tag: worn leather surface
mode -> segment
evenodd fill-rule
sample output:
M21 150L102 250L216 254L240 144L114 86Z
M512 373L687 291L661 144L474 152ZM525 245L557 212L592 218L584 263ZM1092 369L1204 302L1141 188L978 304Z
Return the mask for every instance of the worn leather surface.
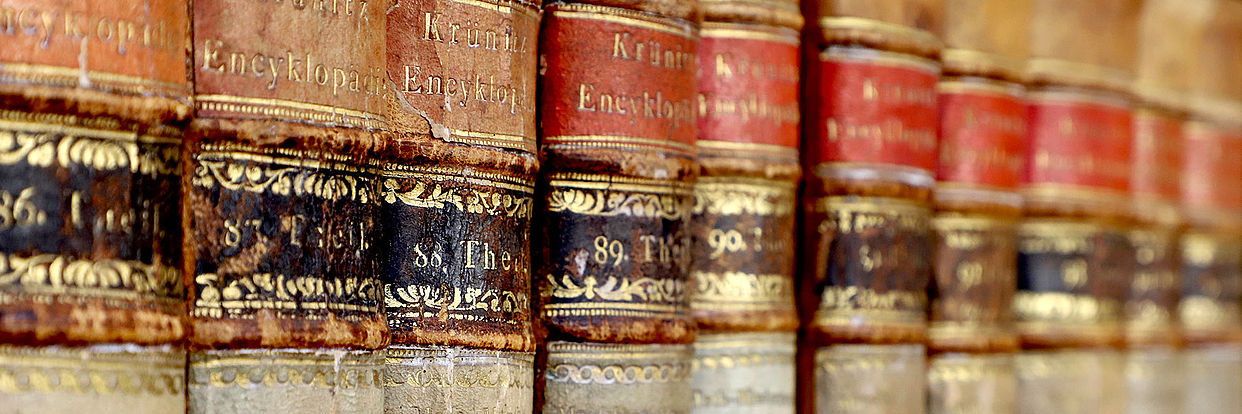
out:
M701 167L692 218L693 258L692 268L694 313L701 330L789 330L797 326L793 303L793 274L796 263L794 246L797 185L800 174L798 159L798 84L799 52L796 30L767 25L712 21L705 23L701 32L698 134L696 145Z
M390 346L386 351L387 357L384 376L384 412L390 414L415 414L445 412L479 412L503 414L532 413L534 370L534 353L499 351L459 347L423 346Z
M95 2L24 0L7 0L0 4L6 18L6 28L0 47L0 108L59 114L116 116L149 124L182 121L189 113L190 82L186 62L190 43L188 2L135 0Z
M177 212L180 144L190 93L185 63L189 41L187 2L118 1L98 4L66 1L12 1L0 3L4 16L12 16L0 43L0 144L0 275L0 339L10 344L86 344L104 342L163 344L179 341L186 333L183 307L184 289L179 286L180 238Z
M695 104L698 28L694 22L624 9L580 4L546 5L541 40L541 160L541 181L547 183L546 192L536 204L534 267L540 313L552 337L606 342L687 343L693 340L694 323L689 311L690 219L693 206L693 182L698 172L692 148L696 134Z
M380 272L385 281L385 304L395 343L467 346L522 351L532 351L530 225L535 212L536 69L539 16L539 2L478 2L445 0L401 3L389 10L387 78L394 91L386 100L392 121L392 134L375 149L379 182L382 237L379 248Z
M188 414L300 413L326 412L348 414L381 414L384 408L383 380L384 368L384 351L355 351L340 349L246 349L191 352L189 365L186 371L188 378Z
M0 383L0 413L13 414L36 412L55 414L95 413L180 414L186 412L185 387L186 354L184 350L169 345L148 347L128 345L105 344L80 347L52 346L33 347L0 345L0 378L5 378Z
M388 89L383 76L386 1L328 2L250 2L231 0L196 1L193 7L196 118L187 135L183 187L186 236L184 268L193 322L192 344L198 348L362 347L376 349L388 342L386 322L381 311L381 283L375 269L375 241L379 190L367 160L387 122L383 98ZM235 30L239 27L262 27L263 31Z

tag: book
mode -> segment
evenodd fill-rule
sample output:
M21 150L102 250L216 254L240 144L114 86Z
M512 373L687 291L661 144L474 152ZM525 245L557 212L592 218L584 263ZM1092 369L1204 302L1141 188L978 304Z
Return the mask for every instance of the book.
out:
M1242 411L1242 397L1235 391L1242 383L1242 318L1239 312L1242 290L1242 197L1242 126L1238 121L1242 108L1242 81L1234 70L1225 69L1242 64L1236 52L1242 35L1242 5L1225 1L1185 2L1181 7L1199 9L1206 18L1197 42L1189 76L1190 112L1183 127L1183 165L1180 201L1184 209L1186 227L1181 239L1182 295L1178 311L1187 345L1184 368L1186 376L1184 412L1224 413Z
M721 412L741 410L793 411L794 405L794 341L798 320L794 306L795 224L797 189L801 171L798 156L800 51L799 32L802 23L797 1L750 2L705 1L699 53L698 135L696 145L700 167L692 219L691 306L700 331L696 341L693 385L695 412Z
M1019 346L1012 313L1016 282L1016 231L1023 201L1017 191L1022 176L1026 142L1026 113L1023 83L1031 2L1021 1L951 0L945 2L942 57L943 73L938 85L939 125L939 152L935 192L936 210L932 223L934 280L929 289L930 302L928 348L930 359L928 371L929 413L981 412L1016 413L1016 386L1012 356Z
M188 3L183 1L124 0L108 2L0 1L0 413L40 412L81 412L85 407L97 412L184 413L185 351L180 345L187 331L180 271L180 240L177 201L182 130L190 109L190 89L185 64L189 42Z
M1136 102L1133 124L1133 165L1131 180L1137 224L1128 234L1136 254L1135 269L1125 306L1126 339L1129 350L1126 363L1127 411L1135 413L1181 413L1185 397L1185 373L1184 342L1178 310L1182 287L1180 237L1185 222L1180 204L1184 138L1183 128L1189 112L1188 85L1195 58L1192 45L1200 44L1202 28L1207 18L1208 2L1177 2L1153 0L1144 3L1139 23L1138 56L1134 86Z
M688 412L692 404L690 380L695 322L690 310L691 219L697 166L695 155L699 20L697 1L618 1L583 3L545 3L540 43L540 194L537 198L534 237L534 274L541 333L537 370L536 409L546 412L627 411ZM558 366L581 367L567 378Z
M908 1L886 2L803 2L808 28L804 33L804 133L802 157L805 174L800 217L799 306L803 324L799 354L799 400L804 412L893 412L920 413L925 411L925 362L927 331L927 287L931 277L931 196L934 183L937 145L936 85L940 74L939 54L943 44L938 37L943 9L941 1Z
M373 148L388 126L384 98L390 93L385 72L385 13L391 5L385 1L323 2L255 2L239 0L203 0L192 3L195 114L186 134L182 189L185 246L183 252L191 324L187 398L190 413L307 412L377 413L383 411L383 349L389 339L375 257L379 188L369 162Z
M1030 141L1026 155L1026 171L1021 190L1025 200L1025 217L1018 230L1018 288L1014 309L1023 349L1016 359L1019 388L1019 412L1120 412L1125 409L1124 305L1137 260L1127 232L1134 218L1130 178L1133 162L1132 85L1140 1L1094 2L1037 1L1032 12L1030 38L1032 58L1028 61L1028 128Z
M536 129L535 113L540 2L499 0L440 0L399 3L387 11L387 77L393 86L387 99L391 124L390 136L376 150L382 236L378 250L387 318L393 339L386 353L385 411L389 413L464 412L531 412L533 403L534 347L532 324L530 230L534 212Z

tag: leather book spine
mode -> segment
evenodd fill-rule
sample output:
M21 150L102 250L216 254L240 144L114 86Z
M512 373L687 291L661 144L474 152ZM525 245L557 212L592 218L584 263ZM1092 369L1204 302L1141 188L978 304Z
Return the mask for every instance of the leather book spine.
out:
M1200 33L1208 17L1207 8L1178 1L1154 0L1144 2L1139 23L1138 58L1134 88L1137 105L1134 117L1133 160L1131 178L1137 224L1129 234L1137 257L1125 307L1127 352L1126 380L1129 412L1135 414L1182 413L1186 390L1184 340L1178 309L1182 291L1182 254L1180 240L1186 223L1181 199L1185 139L1184 128L1190 110L1188 90L1196 49L1187 45L1201 44Z
M867 412L925 412L925 363L927 331L927 287L931 277L931 199L937 154L937 83L940 74L939 53L943 45L938 38L943 7L941 1L901 1L897 2L804 2L803 7L809 29L805 31L804 134L802 157L805 175L801 207L801 258L798 302L804 326L799 361L799 399L804 409L822 413Z
M1242 64L1242 57L1234 53L1242 44L1242 4L1225 1L1192 1L1178 5L1202 10L1206 19L1200 41L1191 43L1197 51L1190 74L1190 112L1184 127L1183 164L1181 198L1187 224L1181 240L1183 286L1179 312L1187 345L1185 355L1186 391L1182 412L1222 413L1242 411L1242 397L1236 390L1242 386L1242 233L1242 121L1242 81L1234 71L1224 69Z
M794 410L793 351L797 321L793 291L796 198L800 169L798 155L800 42L801 15L790 25L779 25L788 9L798 10L796 1L748 2L752 9L737 9L742 5L728 2L708 2L703 5L707 17L700 33L697 153L700 164L691 228L693 265L691 269L692 309L701 334L695 345L694 384L695 411L705 413L738 410Z
M184 274L191 322L188 403L190 413L232 413L267 412L281 406L293 411L330 409L345 413L377 413L382 411L382 348L388 343L388 327L381 307L382 287L374 257L380 189L369 161L375 143L388 125L384 101L389 88L384 78L386 1L310 2L255 2L240 0L197 0L192 7L195 116L187 132L183 166Z
M530 231L534 208L536 161L536 76L540 2L500 0L437 0L400 3L387 11L387 77L392 90L387 98L391 127L390 137L376 151L382 235L378 253L392 343L386 355L385 412L395 414L438 412L531 412L533 403L534 347L532 324Z
M930 303L928 345L929 358L928 379L930 413L987 412L1012 414L1017 410L1013 355L1019 346L1011 310L1016 286L1016 233L1022 206L1018 188L1022 176L1027 138L1022 65L1027 57L1027 25L1030 1L951 0L945 3L943 35L945 50L940 53L944 71L939 83L939 155L935 188L936 210L932 223L934 279L929 289Z
M0 393L0 413L76 411L86 407L101 412L184 413L184 380L185 290L181 287L179 217L177 202L181 138L189 108L190 87L185 65L189 41L188 2L123 0L111 2L78 2L0 0Z
M699 24L696 1L546 3L540 37L540 193L536 205L534 278L543 342L537 376L536 409L552 412L607 411L645 411L631 405L643 405L653 412L688 412L691 405L690 370L695 324L690 308L691 217L694 205L694 185L698 170L695 154ZM562 363L606 369L588 378L566 377L557 367ZM612 381L616 373L649 366L659 369L653 374L647 370L635 381ZM648 381L647 375L660 375L657 382ZM626 9L612 3L630 3Z
M1018 231L1018 284L1014 310L1023 351L1016 358L1019 387L1019 412L1069 411L1119 413L1125 409L1125 303L1136 264L1136 253L1129 236L1134 224L1131 182L1133 159L1133 101L1131 96L1140 1L1112 0L1092 3L1060 1L1035 2L1030 27L1031 57L1028 61L1028 131L1030 138L1022 187L1025 215Z

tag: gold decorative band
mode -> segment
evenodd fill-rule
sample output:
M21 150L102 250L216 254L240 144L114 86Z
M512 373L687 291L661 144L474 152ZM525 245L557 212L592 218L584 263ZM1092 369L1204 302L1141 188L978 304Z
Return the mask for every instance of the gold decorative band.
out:
M930 32L896 24L866 18L849 16L820 17L819 23L825 38L830 41L843 40L850 40L858 38L871 39L878 39L872 41L895 44L907 44L918 53L926 55L933 55L943 48L943 44L936 35Z
M697 412L792 412L794 403L794 378L795 334L791 332L703 333L696 338L693 371L694 405Z
M158 301L173 305L184 300L180 269L155 265L132 260L102 259L85 259L53 254L39 254L25 256L14 253L0 253L0 287L7 287L0 291L0 304L10 297L31 295L48 300L65 300L71 297L96 297L127 300Z
M876 50L834 46L826 49L820 53L820 60L827 61L849 63L861 63L886 66L919 71L934 75L940 74L941 68L938 62L934 60L906 54Z
M700 33L702 38L722 38L731 39L754 40L783 43L796 46L800 44L799 36L797 31L790 29L781 30L773 27L734 23L714 22L704 22Z
M795 148L777 145L756 143L703 140L698 140L695 144L700 156L722 156L752 158L772 158L796 162L799 156L799 150Z
M218 112L309 121L321 123L341 124L372 129L387 129L387 119L379 114L331 106L279 99L209 94L195 96L195 103L198 111Z
M530 352L516 352L458 347L396 345L388 348L384 379L386 412L392 414L457 413L526 413L533 411L534 354Z
M783 180L753 179L734 177L701 177L695 188L696 203L694 207L694 214L733 215L746 214L769 217L785 217L794 213L796 194L796 182Z
M93 404L104 404L112 409L120 409L128 402L139 400L173 406L183 406L186 355L184 351L167 346L145 347L118 345L97 345L86 347L32 347L0 345L0 401L23 401L31 404L6 405L2 410L27 408L36 411L66 405L68 400L84 403L80 396L91 395ZM152 397L164 400L151 401Z
M16 62L2 62L0 66L0 83L28 84L57 87L78 88L87 88L132 95L145 95L153 92L174 99L186 99L190 93L190 85L159 81L140 77L93 71L85 71L75 68L41 65Z
M963 75L984 75L995 74L1010 80L1020 82L1025 79L1025 62L1005 56L976 50L948 48L940 52L945 71L951 70Z
M535 139L519 135L493 133L452 129L450 134L446 141L514 149L532 151L535 149L536 145Z
M815 351L814 388L815 407L819 413L920 413L926 409L926 382L925 347L921 345L882 345L836 344L820 348Z
M525 0L450 0L456 3L473 6L504 14L509 14L516 12L533 16L538 15L538 6Z
M880 181L892 181L923 188L931 188L935 186L936 182L934 173L930 170L914 167L880 163L844 162L826 162L815 165L812 170L817 177L828 181L835 180Z
M662 32L689 39L698 39L698 32L694 25L682 20L669 18L660 18L656 15L644 13L628 9L577 3L563 4L552 11L552 18L568 18L599 21L603 22L643 28Z
M552 149L573 148L591 148L635 150L650 149L664 150L681 154L694 154L694 146L674 141L636 137L596 135L567 135L563 136L543 137L543 147Z
M693 349L690 345L618 344L552 342L547 345L548 365L546 377L549 383L563 383L609 385L623 385L639 383L663 383L689 381L692 373Z
M381 376L383 371L384 355L382 351L356 351L340 349L243 349L239 350L212 350L191 352L189 366L191 390L200 387L216 388L291 387L302 387L336 389L347 388L378 388L382 385Z
M1091 64L1048 58L1033 58L1027 62L1027 72L1031 80L1037 82L1041 81L1072 86L1099 87L1108 89L1115 92L1128 93L1133 78L1132 74L1127 70L1105 67Z

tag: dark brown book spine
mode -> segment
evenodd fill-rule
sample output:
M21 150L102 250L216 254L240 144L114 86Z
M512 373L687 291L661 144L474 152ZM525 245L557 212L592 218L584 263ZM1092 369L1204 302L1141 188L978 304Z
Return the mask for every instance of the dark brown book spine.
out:
M637 401L659 412L689 412L691 404L690 368L695 325L690 309L691 214L694 206L696 106L699 31L696 1L607 2L601 4L559 3L546 4L540 42L541 192L537 205L534 266L540 316L547 332L541 368L542 410L549 412L616 409L625 410ZM614 372L644 371L642 381L614 381ZM554 375L561 362L583 368L572 376ZM660 367L654 378L640 367ZM632 8L613 7L620 2Z
M128 0L102 3L0 0L0 155L0 373L0 406L0 412L71 411L89 407L100 412L172 413L185 411L183 391L185 354L180 345L186 331L179 261L180 243L177 204L181 135L189 108L190 88L185 66L189 39L188 2Z
M734 410L793 411L795 333L798 323L794 306L795 224L797 188L801 170L798 157L800 52L799 31L801 20L796 1L773 0L762 2L705 1L699 54L698 137L696 143L701 170L695 189L696 198L692 220L692 309L699 328L693 384L695 411L707 413Z
M530 229L534 212L538 35L541 2L498 0L438 0L401 3L388 11L387 76L392 89L387 101L392 124L391 138L378 148L382 237L379 250L385 302L393 344L388 348L385 387L386 413L458 412L531 412L533 399L534 347L532 327Z
M1031 58L1028 64L1028 128L1030 139L1022 188L1026 213L1018 232L1018 288L1014 310L1023 350L1017 357L1020 411L1040 412L1079 409L1095 412L1120 412L1125 406L1124 307L1137 259L1128 234L1134 226L1130 177L1133 163L1133 104L1131 94L1140 1L1114 0L1088 3L1064 1L1035 2L1030 26Z
M387 123L383 98L389 92L384 70L385 1L319 2L256 2L236 0L206 0L193 3L195 118L187 131L182 183L185 229L184 267L192 325L188 399L191 413L264 412L278 405L292 411L374 412L382 403L382 356L374 351L388 344L388 329L381 306L382 288L373 256L380 189L367 158Z
M939 158L937 167L936 212L932 222L934 247L929 336L929 413L975 412L1016 413L1017 392L1012 360L1019 343L1011 314L1016 285L1016 232L1022 204L1017 190L1022 177L1027 140L1024 78L1030 1L947 0L942 34L947 48L942 52L943 74L939 84Z
M939 78L941 41L937 38L944 4L940 1L857 2L812 2L803 3L809 29L805 31L804 134L802 158L806 178L801 202L799 306L804 326L800 351L799 397L804 411L831 412L867 411L920 413L925 411L925 346L927 330L927 286L931 277L931 200L937 149L936 84ZM885 389L903 389L900 395L867 391L882 384Z

